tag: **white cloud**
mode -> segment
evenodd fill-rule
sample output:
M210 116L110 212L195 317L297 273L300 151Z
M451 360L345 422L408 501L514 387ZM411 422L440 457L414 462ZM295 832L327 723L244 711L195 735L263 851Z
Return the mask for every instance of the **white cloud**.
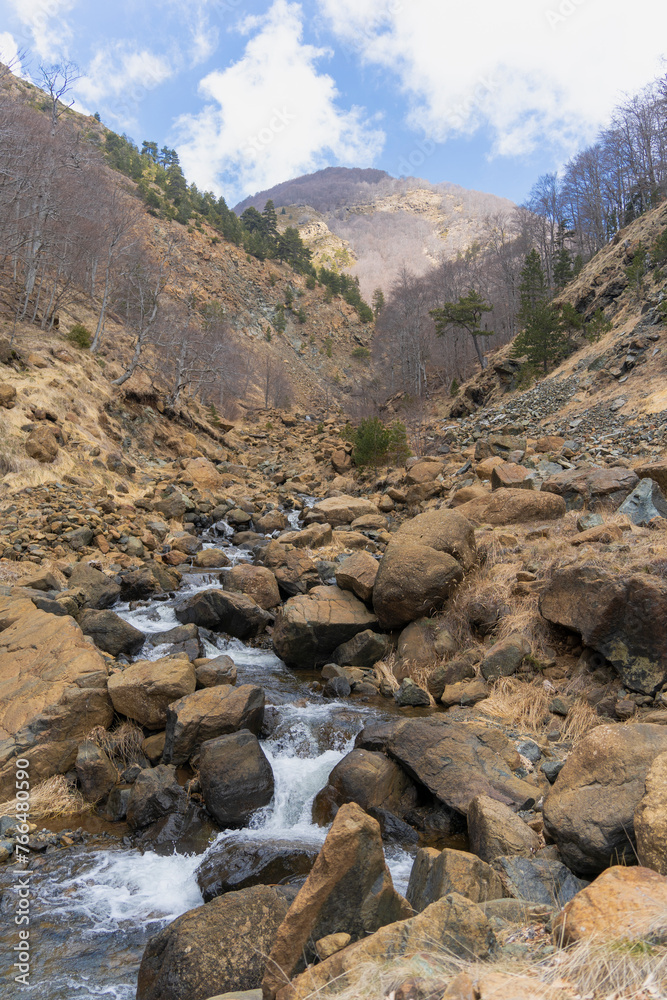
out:
M71 28L64 15L73 8L75 0L9 0L9 4L23 28L24 37L19 40L19 48L32 46L40 60L58 62L68 58L67 46L72 34Z
M242 57L225 69L208 74L200 83L200 91L208 102L200 114L182 116L176 121L177 147L185 174L201 187L222 193L231 201L301 173L312 171L332 161L359 166L370 165L384 144L384 133L366 119L362 108L343 109L337 104L338 94L333 78L317 70L317 62L330 53L302 42L302 6L283 0L276 0L264 16L245 19L240 29L251 36Z
M125 43L119 42L97 52L93 58L85 75L80 78L75 87L77 98L87 106L95 109L104 105L106 114L124 124L133 122L140 103L147 94L172 76L172 67L167 59L146 49L134 50L126 48Z
M26 74L22 67L19 48L15 39L10 32L0 32L0 61L10 68L14 75L25 78Z
M439 142L454 134L469 134L482 124L489 124L494 135L494 152L503 155L524 154L547 142L567 155L583 142L591 140L623 93L643 86L660 67L660 56L667 48L667 5L651 0L636 0L630 9L625 0L512 0L512 4L486 0L466 4L449 0L318 0L322 15L347 50L364 63L379 65L398 76L399 84L411 103L407 123Z

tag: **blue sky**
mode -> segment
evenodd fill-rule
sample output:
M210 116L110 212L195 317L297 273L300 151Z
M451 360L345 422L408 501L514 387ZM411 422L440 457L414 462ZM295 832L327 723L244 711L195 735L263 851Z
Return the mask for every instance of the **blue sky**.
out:
M523 201L537 175L560 167L577 149L591 142L617 102L667 70L667 3L657 0L603 0L339 0L119 0L105 6L89 0L0 0L0 57L6 61L19 52L21 73L38 80L39 66L70 59L81 74L73 92L78 109L99 115L114 130L177 148L187 179L225 196L230 205L260 189L328 165L378 167L395 176L410 174L434 181L449 181Z

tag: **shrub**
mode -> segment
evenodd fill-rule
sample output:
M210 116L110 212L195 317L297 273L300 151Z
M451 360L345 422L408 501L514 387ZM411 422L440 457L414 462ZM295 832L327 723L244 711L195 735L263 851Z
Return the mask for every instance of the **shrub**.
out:
M316 285L316 280L313 275L309 275L306 280L306 287L310 290L315 289Z
M307 320L307 316L305 311L303 307L301 307L296 314L297 321L301 324L305 324Z
M371 356L371 351L366 347L362 346L358 346L353 349L352 353L352 357L357 360L365 361L369 360Z
M460 385L456 377L453 378L450 388L450 397L454 397L458 394L460 389Z
M358 467L369 466L376 468L390 460L397 464L404 462L410 453L408 445L405 425L398 421L386 427L378 417L363 419L353 436L353 460Z
M81 323L75 323L66 335L66 339L75 346L81 349L89 349L92 343L92 335L88 329Z

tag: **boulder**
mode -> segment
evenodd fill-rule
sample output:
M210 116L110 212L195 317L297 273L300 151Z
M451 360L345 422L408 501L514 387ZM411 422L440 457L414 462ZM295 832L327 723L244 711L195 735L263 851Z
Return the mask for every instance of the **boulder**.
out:
M216 468L211 461L203 457L187 460L184 464L183 470L186 478L192 481L195 486L199 489L218 491L224 484L224 480L221 474Z
M112 611L87 609L80 612L77 618L78 623L84 633L90 636L97 647L115 656L122 654L131 655L139 651L145 642L146 635Z
M424 457L411 466L406 474L405 480L408 485L420 484L430 482L434 480L443 473L445 466L443 460L432 457Z
M508 638L500 640L492 646L484 657L481 664L481 673L486 680L511 676L516 673L525 658L531 651L531 644L527 639L521 636L509 636Z
M313 942L332 933L348 933L354 942L386 925L408 917L412 909L395 890L384 857L379 824L354 803L347 803L340 808L314 866L279 929L267 963L262 987L265 1000L271 1000L286 982L303 970L306 964L317 957Z
M562 946L595 939L608 943L616 941L647 943L647 939L667 944L667 878L647 868L615 866L605 871L590 885L575 896L555 918L552 931L554 943Z
M180 699L169 706L167 711L166 734L163 758L166 763L183 764L207 740L244 729L256 734L260 733L264 714L264 693L261 688L251 685L232 686L224 685L199 690Z
M536 857L529 858L516 855L509 857L497 857L492 864L498 873L506 890L515 898L560 909L590 883L576 877L568 868L559 861Z
M428 707L432 703L428 692L409 677L405 677L402 681L400 687L394 694L394 700L399 707Z
M58 443L54 434L49 426L41 425L30 432L25 443L25 450L28 456L44 464L52 463L57 458L59 450Z
M152 730L164 729L167 718L167 707L173 702L193 692L196 685L195 670L186 656L170 656L153 661L141 660L115 673L109 678L108 689L115 711Z
M558 847L564 863L576 873L582 875L597 874L617 860L633 863L635 855L634 838L634 813L643 795L648 771L656 758L667 751L667 726L638 723L626 726L616 725L598 727L588 734L569 756L544 801L543 813L545 830Z
M539 605L541 614L549 621L580 633L584 644L596 650L612 663L626 687L644 694L652 695L667 682L667 582L647 574L625 576L611 569L601 568L596 564L579 562L555 570L540 596Z
M390 648L390 639L385 635L367 629L362 632L357 633L353 638L339 646L332 654L332 661L342 666L350 666L369 669L386 656Z
M413 782L397 764L381 753L355 748L334 767L329 776L327 785L316 796L313 806L313 819L322 825L330 823L341 806L349 802L355 802L366 812L375 807L387 810L402 818L417 803L417 791Z
M220 655L197 665L195 671L197 688L215 687L221 685L235 685L237 680L237 669L232 659L226 655Z
M266 535L270 535L276 531L281 531L288 527L289 522L287 517L281 510L275 509L268 511L258 518L254 518L254 524L257 531Z
M635 474L641 479L648 478L656 482L664 494L667 494L667 460L664 459L660 461L644 464L634 469Z
M578 510L585 507L591 510L596 510L611 503L617 506L624 501L638 483L638 477L632 470L621 467L593 467L565 470L547 479L542 485L542 492L559 496L565 503L568 510Z
M471 851L487 863L494 861L498 857L508 855L520 855L526 857L533 856L540 846L540 840L537 834L514 812L506 805L486 795L478 795L469 804L467 819L468 823L468 834Z
M174 611L177 618L181 623L192 623L218 632L222 632L240 639L244 639L260 635L271 620L271 616L253 599L243 594L230 593L219 589L212 589L197 593L176 605Z
M118 780L118 772L102 749L94 742L87 740L79 746L75 763L75 769L83 797L89 802L96 803L106 798L109 793Z
M272 769L255 735L246 729L208 740L201 744L199 769L201 786L207 810L222 828L246 824L256 810L270 803L274 790L274 779Z
M262 554L263 563L272 569L276 577L280 590L289 596L306 593L321 583L320 577L316 566L312 559L305 553L289 547L277 541L272 541L267 545Z
M261 984L266 958L272 946L276 933L288 910L291 892L281 887L255 886L236 892L230 892L183 914L149 940L144 951L139 971L136 1000L206 1000L216 994L255 989Z
M509 462L504 462L497 465L492 469L491 476L491 482L492 490L505 489L516 489L533 490L536 488L535 479L535 474L530 472L527 468L517 464Z
M305 878L311 870L319 852L319 846L308 846L285 840L248 840L245 833L242 838L228 836L210 848L196 871L196 878L205 902L225 893L242 889L254 885L273 885Z
M0 596L0 659L2 663L2 682L0 686L0 748L8 747L6 759L14 752L24 751L35 744L84 739L94 726L108 727L113 719L113 709L107 693L107 665L97 650L84 636L76 622L69 616L57 617L37 609L29 599ZM43 780L59 771L46 772L46 766L40 776ZM10 749L15 741L17 745L15 750Z
M273 647L278 656L291 666L311 669L314 663L325 662L337 647L353 638L358 633L373 627L377 624L377 619L358 598L351 593L334 586L317 586L306 595L290 598L277 614L273 632Z
M522 489L507 489L503 488L459 506L458 512L477 524L487 523L494 525L504 525L537 521L557 520L566 513L566 503L561 497L549 492L539 492Z
M175 767L159 764L154 768L148 768L141 771L132 785L127 804L127 822L134 829L143 828L163 817L184 807L186 800L186 794L177 781Z
M473 525L458 511L441 508L423 513L402 524L394 536L394 540L410 540L448 554L457 560L466 572L476 563L476 547Z
M644 793L635 810L634 822L639 864L667 876L667 752L658 756L651 765L646 777Z
M433 670L428 679L428 689L431 695L437 700L441 698L445 689L469 680L475 678L475 669L469 657L455 657L447 662L439 665Z
M663 494L658 483L649 478L643 478L618 509L618 513L627 515L632 523L639 526L647 526L651 520L657 517L667 518L667 500Z
M330 497L316 503L311 509L313 519L328 524L333 528L342 525L351 524L356 518L368 514L380 514L375 504L364 498L342 495L335 497Z
M162 593L176 590L181 580L180 574L176 571L154 561L147 561L143 565L125 572L121 576L121 597L123 601L143 600Z
M225 588L232 591L238 591L253 599L262 608L268 611L281 603L276 577L269 568L242 563L235 566L230 570L225 579Z
M472 959L487 959L495 948L495 937L488 921L480 907L457 893L451 893L427 907L423 912L413 917L381 928L369 937L352 944L300 975L288 985L281 984L276 1000L307 1000L331 983L341 980L357 987L360 996L364 986L364 969L369 964L376 966L411 958L416 955L443 952L457 956L468 962ZM265 991L263 1000L272 1000L274 993Z
M58 774L65 774L73 769L78 752L77 739L65 739L57 741L40 743L27 749L22 749L18 756L26 758L29 762L28 769L31 783L34 787L48 778ZM3 741L2 748L3 752L2 759L9 761L0 768L0 802L6 802L14 798L16 789L16 757L10 757L10 753L17 748L9 741ZM109 724L113 715L113 711L110 704Z
M291 531L282 533L279 537L279 544L284 545L290 545L300 548L307 548L312 549L330 545L333 539L333 535L332 526L327 523L320 523L314 522L298 531Z
M465 815L476 795L486 795L517 808L527 808L533 805L538 795L538 788L511 773L521 765L521 759L509 739L498 730L480 722L451 722L441 716L431 716L426 718L410 719L374 724L363 730L357 738L357 746L367 749L384 751L392 758L415 780L426 786L439 801Z
M398 628L442 608L454 588L463 578L463 570L460 564L453 556L409 539L394 540L388 545L380 564L373 592L373 605L379 624L384 628Z
M69 581L69 588L81 591L83 596L82 608L90 608L99 610L111 607L119 599L121 592L121 586L103 573L87 564L80 562L72 565Z
M439 851L432 848L419 848L411 872L406 898L416 912L422 912L426 907L454 891L475 903L501 898L505 895L502 883L496 872L487 864L475 855L462 851L450 849Z
M14 407L17 393L15 386L8 382L0 382L0 407L10 409Z
M370 602L372 597L373 589L379 566L379 562L368 553L364 551L359 551L342 561L335 575L337 586L342 590L352 591L359 599L365 602Z
M213 568L221 568L229 566L229 559L224 550L217 548L202 549L195 554L193 564L195 567L204 569Z

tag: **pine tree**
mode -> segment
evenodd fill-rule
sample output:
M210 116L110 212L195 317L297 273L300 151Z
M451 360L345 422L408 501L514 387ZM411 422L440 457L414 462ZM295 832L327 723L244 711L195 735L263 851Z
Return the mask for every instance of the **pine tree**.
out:
M481 351L479 338L493 336L493 331L482 329L480 324L483 313L492 312L493 306L484 301L477 291L471 288L467 295L461 296L457 302L446 302L442 307L430 310L430 315L435 319L436 335L443 336L450 327L465 329L472 338L482 371L486 368L486 362Z
M275 209L274 204L272 200L268 200L264 208L262 215L264 223L263 233L266 238L274 243L277 243L278 235L277 215Z
M547 284L539 254L533 249L526 257L524 267L521 273L519 321L523 327L522 331L515 339L513 352L516 356L526 354L531 367L541 367L546 375L550 364L567 353L567 340L557 310L550 304Z
M385 298L382 289L376 287L372 297L372 306L375 319L377 319L385 304Z

